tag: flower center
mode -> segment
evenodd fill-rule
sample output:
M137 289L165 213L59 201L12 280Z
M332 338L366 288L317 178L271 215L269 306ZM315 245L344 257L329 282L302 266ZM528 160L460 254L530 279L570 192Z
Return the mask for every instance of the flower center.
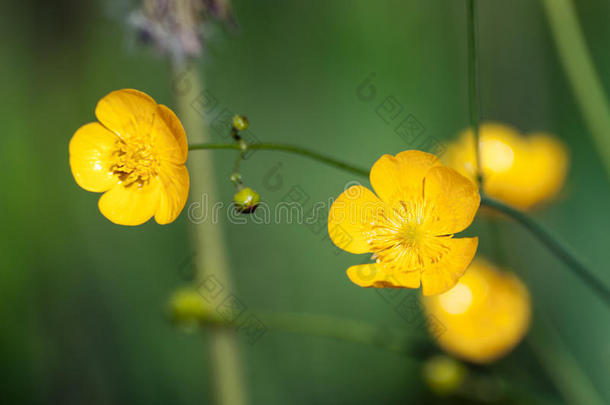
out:
M409 243L414 244L421 242L426 236L426 232L422 229L421 225L413 224L406 223L401 229L402 233L402 237L405 243Z
M392 269L398 271L412 271L421 270L428 265L438 262L448 250L446 242L450 236L436 236L427 229L426 220L432 213L432 206L421 199L408 201L400 201L394 209L385 211L375 223L369 238L369 243L377 260Z
M114 162L111 168L114 174L117 174L120 180L126 187L136 183L140 187L149 183L152 178L158 174L160 164L151 141L151 136L138 137L130 138L127 142L121 139L117 140L114 155Z

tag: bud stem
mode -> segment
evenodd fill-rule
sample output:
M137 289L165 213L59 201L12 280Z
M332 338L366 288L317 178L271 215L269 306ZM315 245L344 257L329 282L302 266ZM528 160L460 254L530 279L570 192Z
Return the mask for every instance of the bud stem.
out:
M260 143L247 145L247 150L274 150L287 152L304 156L317 160L321 162L360 176L368 177L369 171L365 169L352 165L342 161L302 147L284 144ZM204 143L189 145L189 150L226 149L233 149L242 150L242 147L238 144L225 144Z

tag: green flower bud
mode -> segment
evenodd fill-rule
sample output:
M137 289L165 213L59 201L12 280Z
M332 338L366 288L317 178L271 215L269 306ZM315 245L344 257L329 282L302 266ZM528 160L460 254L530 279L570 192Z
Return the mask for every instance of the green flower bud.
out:
M235 184L237 186L242 184L243 182L241 174L237 173L233 173L230 178L231 182Z
M432 391L440 395L447 395L452 393L462 385L467 373L467 369L462 363L450 357L442 355L437 355L425 361L423 368L423 379Z
M194 288L183 288L174 292L169 301L169 305L170 317L174 323L187 329L193 329L203 321L210 317L213 311L199 293Z
M244 116L240 115L234 115L232 123L233 123L233 127L239 131L244 131L244 130L248 129L249 125L248 119Z
M237 210L241 213L252 213L257 207L260 201L260 197L258 193L249 187L245 187L237 192L234 196L234 202Z

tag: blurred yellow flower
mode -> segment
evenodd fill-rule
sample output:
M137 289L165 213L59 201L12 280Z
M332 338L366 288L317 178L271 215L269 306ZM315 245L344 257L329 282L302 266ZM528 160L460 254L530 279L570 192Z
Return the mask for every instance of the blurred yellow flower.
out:
M99 122L89 123L78 129L71 139L69 147L71 169L77 184L86 190L94 192L104 192L98 203L101 213L112 222L122 225L140 225L154 216L158 224L166 224L175 220L182 210L186 202L189 188L189 175L185 166L188 150L186 135L181 123L174 113L164 105L158 105L148 94L132 89L112 91L98 102L95 112Z
M453 238L453 234L462 231L471 224L479 206L480 197L475 184L452 169L443 166L435 155L410 149L395 156L383 155L373 166L370 173L370 180L376 195L367 188L359 185L350 187L339 196L330 209L328 224L329 235L336 246L351 253L372 253L376 263L353 266L346 271L350 280L359 286L368 287L418 288L421 283L424 295L439 294L453 287L469 265L477 249L478 238Z
M433 297L423 297L423 303L427 314L430 318L443 325L443 333L434 335L440 346L448 352L463 359L478 363L488 363L503 356L519 343L528 330L531 314L531 303L527 288L514 274L501 272L483 259L477 258L472 263L465 274L454 288L443 294Z
M524 137L510 127L488 122L480 127L480 144L481 162L484 181L484 191L489 195L516 207L526 209L549 199L556 195L564 183L568 165L568 154L563 144L549 134L534 133ZM443 163L476 182L476 161L474 137L473 132L469 130L462 133L457 141L449 145L443 157Z

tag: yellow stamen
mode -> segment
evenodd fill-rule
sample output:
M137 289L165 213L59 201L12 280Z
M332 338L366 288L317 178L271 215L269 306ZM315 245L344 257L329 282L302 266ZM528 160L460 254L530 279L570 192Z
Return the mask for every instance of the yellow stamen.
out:
M408 201L400 201L396 208L383 214L373 226L369 241L376 260L397 271L417 271L428 265L438 262L449 249L445 243L451 236L440 236L430 233L427 229L426 224L433 214L433 207L425 203L421 198Z
M114 173L118 175L122 183L127 186L137 183L139 187L149 183L152 178L158 174L160 163L149 135L135 138L131 138L127 141L120 139L116 142L117 148L114 154L115 159L111 169Z

